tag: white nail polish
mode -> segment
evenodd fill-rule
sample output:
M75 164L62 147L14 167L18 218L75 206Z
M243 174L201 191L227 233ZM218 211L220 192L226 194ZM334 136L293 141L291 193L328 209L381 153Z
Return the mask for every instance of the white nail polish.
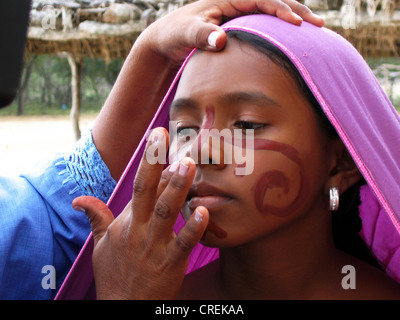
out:
M183 176L185 176L187 173L189 169L189 167L183 160L180 164L179 170L179 174Z
M176 161L170 166L169 171L171 172L175 172L177 169L179 165L179 161Z
M203 220L203 214L202 214L196 209L194 218L196 222L201 223Z
M153 129L150 135L149 139L152 144L158 145L160 144L163 137L163 133L159 130L155 129Z
M208 43L210 47L215 48L216 48L216 42L219 35L219 32L218 31L214 31L210 33L208 37Z

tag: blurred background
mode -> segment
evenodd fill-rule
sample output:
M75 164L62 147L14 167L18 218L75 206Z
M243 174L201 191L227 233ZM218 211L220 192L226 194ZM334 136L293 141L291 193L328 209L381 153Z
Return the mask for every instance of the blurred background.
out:
M89 129L102 106L116 79L123 62L136 38L148 25L169 12L189 2L182 0L132 0L128 1L108 0L33 0L31 9L22 76L16 98L10 106L0 110L0 174L9 174L14 175L28 169L32 162L43 161L50 158L55 152L64 152L73 147L83 132ZM400 112L400 0L304 0L304 3L326 19L326 26L341 34L355 46L371 67L394 105Z

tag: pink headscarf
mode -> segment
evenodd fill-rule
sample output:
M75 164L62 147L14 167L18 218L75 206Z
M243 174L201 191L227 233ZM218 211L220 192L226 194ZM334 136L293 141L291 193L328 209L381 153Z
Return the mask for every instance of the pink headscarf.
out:
M222 26L226 30L239 30L255 34L277 46L293 62L319 103L322 109L336 130L368 184L360 189L361 204L359 210L363 225L360 234L388 274L400 283L400 122L400 118L365 61L353 47L339 35L325 28L319 28L305 22L299 27L267 15L251 15L234 19ZM133 181L146 144L146 137L153 128L162 126L168 129L169 107L173 100L180 76L193 51L182 66L125 171L108 204L114 214L119 214L131 198ZM58 294L56 299L88 299L95 298L95 291L91 259L93 243L90 235L75 262ZM188 269L189 273L218 257L218 250L198 245L192 253ZM179 216L175 229L180 230L185 221Z

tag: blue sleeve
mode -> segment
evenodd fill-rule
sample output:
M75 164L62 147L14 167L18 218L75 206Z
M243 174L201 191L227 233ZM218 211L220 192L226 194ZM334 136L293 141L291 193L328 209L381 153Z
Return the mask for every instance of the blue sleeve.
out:
M94 145L90 132L80 140L73 152L63 155L58 155L50 162L36 166L30 172L14 178L6 177L0 177L0 299L52 299L56 294L76 257L90 232L90 225L85 215L72 209L71 204L73 199L82 195L92 195L106 202L116 184Z

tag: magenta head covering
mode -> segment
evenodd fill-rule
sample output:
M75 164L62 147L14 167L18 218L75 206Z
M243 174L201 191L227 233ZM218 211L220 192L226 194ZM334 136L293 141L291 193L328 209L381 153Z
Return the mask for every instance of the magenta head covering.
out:
M335 33L325 28L319 28L305 22L299 27L267 15L251 15L234 19L223 25L224 30L239 30L255 34L270 42L283 51L297 68L345 145L368 184L360 188L361 203L359 210L363 225L360 234L388 274L400 282L400 118L368 66L352 45ZM169 107L173 99L181 73L191 55L189 55L175 79L124 173L108 204L115 215L119 214L130 200L132 193L132 183L145 148L146 138L152 128L163 126L168 129ZM93 243L90 235L58 294L56 299L77 299L94 298L95 294L91 258ZM218 250L198 245L192 253L188 273L218 257ZM180 216L176 225L176 231L184 224L183 220Z

